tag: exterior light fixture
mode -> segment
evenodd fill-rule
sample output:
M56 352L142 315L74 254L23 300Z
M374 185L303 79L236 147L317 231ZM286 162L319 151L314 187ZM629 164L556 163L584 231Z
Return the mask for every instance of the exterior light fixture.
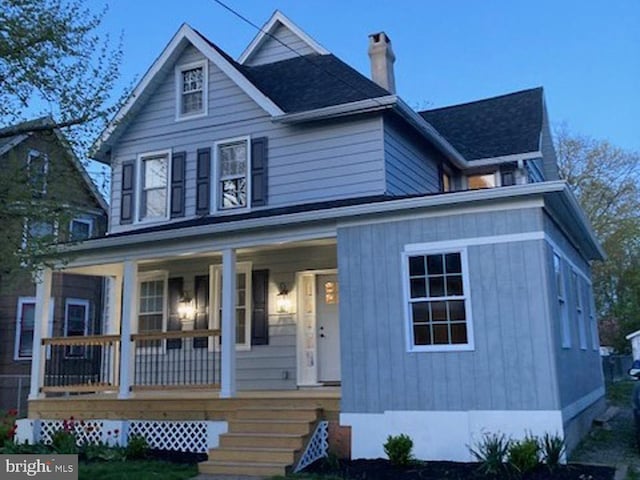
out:
M289 297L289 292L285 283L279 283L279 292L277 295L277 313L290 313L291 307L291 303Z
M186 293L183 293L180 298L178 302L178 317L183 321L190 321L194 320L195 316L195 307L192 297Z

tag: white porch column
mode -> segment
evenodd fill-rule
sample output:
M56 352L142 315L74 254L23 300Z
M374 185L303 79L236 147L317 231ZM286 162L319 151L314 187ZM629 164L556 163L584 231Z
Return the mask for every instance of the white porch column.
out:
M40 392L40 388L44 383L45 367L46 355L44 354L45 350L42 346L42 338L47 338L50 310L50 302L52 283L52 272L50 268L45 268L38 273L36 283L36 300L34 316L34 324L33 345L31 371L31 381L29 399L36 399L42 396Z
M121 355L120 364L120 385L118 398L122 399L130 397L130 388L132 384L135 364L135 352L130 338L131 334L137 330L137 318L136 318L138 298L137 273L137 263L131 260L124 261L124 272L121 292L122 298L122 312L120 324L121 343L120 350Z
M236 255L234 249L225 249L222 253L222 308L221 331L222 338L221 351L221 386L220 397L225 398L230 398L235 396L236 392L236 370L235 366L236 352L236 292Z
M108 335L115 335L120 334L122 297L122 275L116 276L109 276L105 279L108 292L108 309L107 307L108 317L104 320L106 321L104 333ZM110 353L111 357L111 363L105 367L108 368L108 378L112 385L118 384L120 364L120 346L116 343Z

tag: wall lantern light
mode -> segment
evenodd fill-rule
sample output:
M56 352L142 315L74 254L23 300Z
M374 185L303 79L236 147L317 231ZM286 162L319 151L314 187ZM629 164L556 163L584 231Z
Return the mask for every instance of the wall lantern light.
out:
M289 299L289 292L285 283L280 283L279 288L279 292L277 295L277 313L290 313L291 307L291 303Z
M178 315L180 320L187 321L193 320L195 317L195 306L193 300L189 294L183 292L178 302Z

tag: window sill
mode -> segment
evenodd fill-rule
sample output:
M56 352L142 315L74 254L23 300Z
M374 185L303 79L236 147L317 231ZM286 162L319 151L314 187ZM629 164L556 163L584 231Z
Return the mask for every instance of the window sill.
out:
M207 116L209 112L206 111L198 113L181 115L177 115L175 119L176 122L186 121L196 119L203 118Z
M426 346L414 346L408 349L408 353L437 353L456 352L471 351L475 351L474 345L468 344L460 345L448 345Z

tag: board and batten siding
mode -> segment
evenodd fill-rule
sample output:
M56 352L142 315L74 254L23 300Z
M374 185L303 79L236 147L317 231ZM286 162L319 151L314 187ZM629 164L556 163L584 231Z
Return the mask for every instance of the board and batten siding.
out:
M432 193L440 191L440 183L438 171L438 166L441 160L441 155L416 134L389 117L384 118L384 142L386 179L387 193L394 195Z
M407 353L401 254L407 244L539 231L543 228L541 209L525 209L463 214L338 228L338 263L341 292L340 316L342 348L342 413L377 413L389 410L424 410L447 411L484 410L553 410L559 408L553 345L550 340L549 311L545 301L546 270L546 242L539 240L468 246L469 280L475 342L475 351Z
M566 299L571 340L571 348L562 348L562 320L555 283L550 283L551 314L553 319L552 325L555 339L554 345L561 406L563 408L573 404L588 395L604 387L604 380L599 345L594 348L593 339L598 337L596 332L592 332L592 323L590 319L592 304L589 297L593 292L587 280L579 273L578 278L583 297L583 307L582 320L585 326L586 349L582 349L580 344L579 321L576 305L576 300L571 281L571 269L583 272L590 279L590 265L579 253L549 216L544 216L545 231L555 245L548 245L546 255L547 268L552 279L554 274L553 257L554 251L560 254L564 274Z
M268 137L269 152L268 165L268 195L267 208L361 196L382 194L384 190L384 156L382 134L382 118L377 116L302 125L274 124L267 113L263 110L214 64L208 63L208 115L197 119L176 121L176 99L174 70L169 72L126 129L113 150L112 160L111 233L134 229L136 225L119 225L122 162L136 159L139 154L166 149L186 152L186 216L176 221L195 216L196 153L199 148L213 147L214 142L242 136ZM198 61L205 57L191 45L184 52L176 64L183 64Z
M305 42L285 26L280 24L275 30L254 53L246 64L252 66L272 63L303 55L312 54L316 52Z
M289 291L289 298L294 309L296 304L296 272L306 270L334 269L337 264L335 245L302 247L254 252L250 254L240 254L237 258L238 262L251 261L253 270L269 269L268 301L269 305L269 345L253 345L249 351L238 350L236 356L236 380L238 390L284 390L296 388L297 372L297 350L295 313L285 314L276 314L276 306L279 283L285 283ZM169 277L183 277L185 291L194 292L193 282L196 275L209 275L209 265L221 265L221 257L214 255L195 259L183 259L145 264L141 271L165 270L169 272ZM216 354L218 363L220 354Z

